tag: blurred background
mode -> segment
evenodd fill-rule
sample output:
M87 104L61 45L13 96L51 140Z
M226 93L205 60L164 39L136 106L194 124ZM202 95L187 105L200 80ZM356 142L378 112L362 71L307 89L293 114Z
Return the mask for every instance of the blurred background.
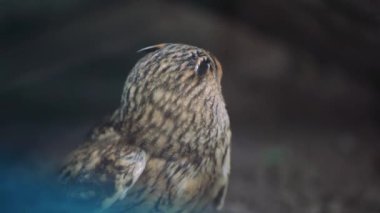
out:
M225 212L248 213L380 213L380 100L380 2L372 0L353 1L335 0L253 0L249 1L205 0L186 1L56 0L0 0L0 170L0 207L2 212L51 212L44 199L53 195L46 189L46 175L51 174L62 157L81 142L90 128L118 106L123 84L130 69L141 56L135 51L143 47L162 42L185 43L208 49L220 59L224 68L222 86L232 124L233 135L232 174Z

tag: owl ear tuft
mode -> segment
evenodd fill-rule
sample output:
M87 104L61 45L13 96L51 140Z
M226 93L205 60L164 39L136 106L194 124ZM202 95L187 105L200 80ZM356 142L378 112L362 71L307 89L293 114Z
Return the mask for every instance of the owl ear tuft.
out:
M162 43L160 44L154 45L143 48L137 51L137 53L150 53L162 48L166 46L167 45L169 44L165 43Z

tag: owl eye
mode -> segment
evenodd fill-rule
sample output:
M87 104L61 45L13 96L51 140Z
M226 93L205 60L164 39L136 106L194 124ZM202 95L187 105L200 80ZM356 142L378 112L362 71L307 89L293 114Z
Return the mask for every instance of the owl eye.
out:
M202 58L196 66L196 70L195 68L196 73L200 76L203 76L210 68L210 63L211 63L209 59L207 58Z
M141 49L136 52L138 53L150 53L162 48L166 46L168 44L164 43L161 43L163 44L159 44L146 47Z

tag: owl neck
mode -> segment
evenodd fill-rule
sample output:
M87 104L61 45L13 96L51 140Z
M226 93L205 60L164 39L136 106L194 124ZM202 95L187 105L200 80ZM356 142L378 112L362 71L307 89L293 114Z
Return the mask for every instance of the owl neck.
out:
M122 123L122 128L128 133L129 141L144 148L153 155L169 158L174 158L188 156L195 158L213 154L218 143L223 143L228 140L229 122L223 99L220 95L213 95L206 98L184 96L180 96L174 92L166 91L159 89L152 91L150 96L134 96L130 94L142 94L133 88L129 93L128 98L121 105L116 115Z

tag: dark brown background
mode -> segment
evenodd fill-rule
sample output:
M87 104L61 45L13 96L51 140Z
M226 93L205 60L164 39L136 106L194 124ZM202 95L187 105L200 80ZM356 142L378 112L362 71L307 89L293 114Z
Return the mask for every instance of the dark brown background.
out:
M3 172L10 182L0 187L0 199L11 209L24 198L14 191L12 174L51 171L64 154L77 145L92 126L118 105L123 83L130 69L141 55L135 53L139 48L162 42L175 42L192 44L210 50L219 58L224 67L223 90L232 122L233 134L232 172L231 183L225 212L284 213L371 213L380 212L380 143L379 139L380 41L380 3L374 0L354 1L332 0L275 0L229 1L225 0L187 1L107 1L93 0L67 1L61 0L23 1L0 0L0 94L1 156Z

